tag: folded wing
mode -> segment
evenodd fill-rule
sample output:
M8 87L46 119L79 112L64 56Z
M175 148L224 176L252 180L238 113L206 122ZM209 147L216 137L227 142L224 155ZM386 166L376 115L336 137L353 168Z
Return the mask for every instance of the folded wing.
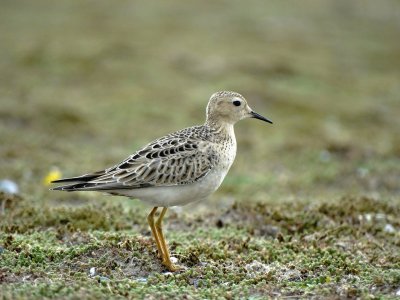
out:
M104 190L131 189L158 186L166 186L183 185L193 183L206 176L216 163L216 156L211 148L206 146L196 138L178 135L170 135L151 143L141 150L135 153L119 164L106 170L73 178L56 181L59 182L75 182L74 184L70 184L54 188L56 190L76 191L79 190Z

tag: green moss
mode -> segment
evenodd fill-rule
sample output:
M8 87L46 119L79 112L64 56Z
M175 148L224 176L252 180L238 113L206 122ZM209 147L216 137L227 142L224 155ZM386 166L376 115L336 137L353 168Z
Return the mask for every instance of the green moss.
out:
M132 229L120 231L112 229L104 230L103 224L91 218L86 219L86 225L77 231L56 231L53 223L41 224L41 231L26 233L9 232L0 234L0 244L3 248L0 265L3 292L8 297L26 297L31 288L33 297L62 297L74 294L90 297L109 297L147 295L168 297L178 293L199 297L222 297L229 291L236 292L243 297L262 296L267 291L279 290L285 295L327 295L331 294L366 297L374 287L375 293L392 293L400 283L399 262L399 241L389 233L385 233L381 226L390 220L395 227L400 226L396 217L398 212L393 203L365 198L343 198L335 203L325 202L313 205L298 203L289 211L284 204L271 207L263 203L237 203L220 214L201 215L201 221L209 220L208 225L204 224L189 231L185 229L191 217L184 214L175 229L167 234L173 254L186 269L176 274L167 273L157 258L155 247L148 231L145 236ZM276 237L262 235L256 228L265 224L272 224L278 227L280 232ZM63 208L63 218L71 218L84 208ZM367 213L379 217L366 222L360 221L360 217ZM130 215L130 210L121 210L121 220ZM58 212L59 208L48 208L50 214ZM110 207L106 213L121 207L117 203L114 208ZM222 216L224 221L222 225L215 221ZM72 285L62 285L63 280L71 281ZM95 268L95 274L90 275L90 268ZM105 214L104 210L98 209L97 214ZM94 212L94 206L84 206ZM229 220L242 220L241 224ZM29 218L37 219L32 213ZM35 280L34 286L28 283ZM19 283L25 278L26 283ZM77 281L82 284L74 286Z

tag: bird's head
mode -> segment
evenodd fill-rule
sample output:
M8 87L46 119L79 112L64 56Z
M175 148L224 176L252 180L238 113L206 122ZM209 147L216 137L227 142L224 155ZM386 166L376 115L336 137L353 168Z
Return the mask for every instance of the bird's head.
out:
M221 91L215 93L211 96L207 106L207 123L224 124L228 124L232 125L239 121L243 119L250 118L255 118L272 124L272 121L260 115L252 110L247 103L246 99L238 93L230 91Z

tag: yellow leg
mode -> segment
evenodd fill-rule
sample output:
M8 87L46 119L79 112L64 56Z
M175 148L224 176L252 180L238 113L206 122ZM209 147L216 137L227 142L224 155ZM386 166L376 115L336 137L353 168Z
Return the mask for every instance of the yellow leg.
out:
M165 214L168 208L164 207L161 212L159 217L155 224L156 229L160 240L161 248L162 246L163 255L162 260L163 258L163 263L169 270L173 272L179 270L179 267L175 265L171 262L170 256L168 248L162 229L162 221Z
M158 256L162 258L164 257L163 250L158 232L156 228L154 220L154 216L158 208L159 207L154 207L148 216L147 219L157 246L158 252Z

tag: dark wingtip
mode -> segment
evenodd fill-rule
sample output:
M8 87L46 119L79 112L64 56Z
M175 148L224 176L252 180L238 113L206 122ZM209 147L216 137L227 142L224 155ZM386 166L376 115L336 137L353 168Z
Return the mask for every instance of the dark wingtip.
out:
M105 173L105 170L101 170L96 172L87 174L80 176L67 178L63 178L51 181L51 183L80 183L89 181L96 178Z
M51 191L59 190L63 190L63 188L61 187L55 187L53 188L48 189ZM53 183L53 182L52 181L52 183Z
M76 184L70 184L59 186L52 188L48 189L54 191L68 191L68 192L72 191L77 190L77 188L81 187L82 184L78 183Z
M51 183L56 183L71 182L75 182L79 181L75 178L62 178L64 179L59 179L51 181Z

